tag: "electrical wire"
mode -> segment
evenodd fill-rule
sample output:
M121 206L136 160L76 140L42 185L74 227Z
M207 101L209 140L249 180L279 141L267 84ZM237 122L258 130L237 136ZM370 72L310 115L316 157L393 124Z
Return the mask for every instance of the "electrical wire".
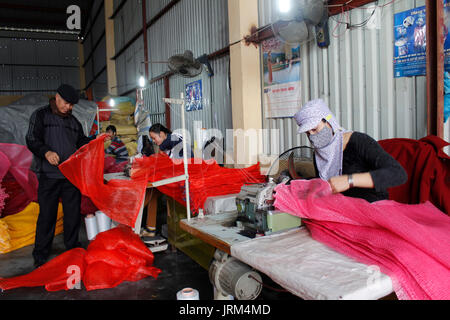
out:
M367 26L367 25L374 15L377 9L383 9L387 6L392 4L397 0L392 0L388 2L380 5L378 0L376 6L366 7L363 8L359 7L352 6L349 4L353 1L349 1L343 4L337 5L330 5L327 7L341 7L341 15L345 15L347 17L347 21L343 21L335 18L333 15L329 17L338 24L333 28L332 36L336 38L340 38L348 29L352 29L361 28ZM353 24L350 21L349 10L344 10L347 8L365 10L372 10L372 12L368 18L361 22ZM347 25L343 33L336 35L336 31L338 27L343 24Z
M337 22L337 23L331 34L335 38L339 38L345 34L347 30L350 23L349 19L349 15L348 11L344 11L344 7L342 7L341 14L347 16L347 22L344 22L336 20L335 20L332 15L331 19ZM337 35L335 34L336 30L341 24L346 24L346 27L343 33Z
M238 44L243 41L263 31L267 29L272 27L272 24L269 24L260 29L241 39L229 44L228 47L230 47L234 45Z

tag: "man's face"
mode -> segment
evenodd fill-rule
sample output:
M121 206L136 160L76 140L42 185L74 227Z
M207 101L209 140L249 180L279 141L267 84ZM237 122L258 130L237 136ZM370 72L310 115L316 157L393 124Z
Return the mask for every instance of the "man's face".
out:
M56 99L56 106L59 112L65 115L67 115L71 113L74 105L66 101L58 94L57 93L55 97Z

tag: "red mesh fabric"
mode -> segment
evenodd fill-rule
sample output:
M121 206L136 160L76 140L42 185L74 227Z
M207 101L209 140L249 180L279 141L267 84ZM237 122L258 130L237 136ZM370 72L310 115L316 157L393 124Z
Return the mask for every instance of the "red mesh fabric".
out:
M104 164L104 172L105 174L110 173L114 173L123 172L124 168L127 163L128 162L123 162L117 164L114 158L110 157L105 157ZM82 195L81 204L81 214L84 216L91 214L94 214L98 209L89 197Z
M79 281L81 281L81 275L83 274L84 266L84 261L86 250L80 248L76 248L60 255L39 268L26 275L16 277L7 279L0 279L0 288L4 290L8 290L21 287L32 287L45 286L47 291L55 291L68 290L68 284L72 289L76 281L68 280L75 274L69 268L75 266L79 268L80 274Z
M86 270L83 277L83 281L87 290L94 290L115 287L124 281L138 281L148 276L157 277L161 270L152 266L154 258L152 253L141 240L139 236L132 232L130 228L125 226L120 226L111 230L99 234L93 242L88 247L86 258Z
M110 173L116 173L123 172L125 167L127 164L127 162L126 161L118 163L116 163L116 159L112 157L105 157L104 164L105 162L104 172L105 174Z
M165 154L154 155L147 158L137 159L133 166L131 180L112 180L105 184L103 180L104 164L104 134L79 150L65 162L59 166L62 173L80 190L82 194L90 198L96 207L115 221L128 226L134 227L139 211L145 195L145 190L148 183L182 175L184 174L184 166L181 160L172 160ZM190 186L191 208L194 214L202 207L207 197L240 192L242 184L264 182L266 178L260 174L259 164L243 169L230 169L221 167L215 162L209 163L194 158L188 167ZM186 205L184 186L184 181L157 188L162 192L172 197L181 204Z
M366 264L379 266L381 270L392 278L394 289L399 299L450 299L450 218L429 202L417 205L408 205L389 200L370 203L362 199L346 197L341 194L331 194L330 185L325 181L317 179L308 181L300 180L292 181L290 186L281 185L276 188L275 208L303 218L313 237L338 251Z
M31 287L44 286L49 291L67 290L75 285L73 267L78 267L78 280L83 282L88 291L99 289L113 288L125 281L138 281L149 276L157 278L161 270L152 266L154 259L153 254L140 239L130 228L123 225L99 234L90 244L87 251L81 248L70 250L53 259L29 274L7 279L0 279L0 289L7 290L22 287Z
M0 182L4 191L9 195L5 201L3 210L0 210L0 216L5 216L15 214L22 211L31 201L37 201L37 195L38 181L36 176L30 169L33 157L32 153L24 146L13 144L8 144L0 143ZM1 198L5 199L5 192Z
M139 210L144 198L147 182L145 177L130 180L112 181L105 185L103 178L104 168L104 141L105 135L98 136L98 138L81 148L66 161L59 166L62 173L79 189L81 193L89 198L97 208L106 214L115 221L130 226L134 226Z
M189 159L188 169L189 179L190 201L193 214L197 213L200 208L203 208L205 202L208 197L239 193L244 184L258 183L265 182L266 177L261 175L259 164L243 169L232 169L221 167L215 161L211 161L206 162L200 159ZM159 154L144 158L137 159L133 166L132 177L148 176L148 181L153 182L177 176L184 175L184 165L182 160L173 160L164 154ZM171 197L182 205L186 206L185 189L185 181L158 187L158 190Z

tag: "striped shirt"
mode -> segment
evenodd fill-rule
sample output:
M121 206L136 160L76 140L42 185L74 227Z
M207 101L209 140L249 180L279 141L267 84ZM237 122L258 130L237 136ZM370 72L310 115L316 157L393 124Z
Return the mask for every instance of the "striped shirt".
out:
M123 161L128 161L128 159L129 155L125 145L124 144L118 137L114 137L111 141L111 145L105 150L105 153L114 155L116 158L116 163L125 162Z

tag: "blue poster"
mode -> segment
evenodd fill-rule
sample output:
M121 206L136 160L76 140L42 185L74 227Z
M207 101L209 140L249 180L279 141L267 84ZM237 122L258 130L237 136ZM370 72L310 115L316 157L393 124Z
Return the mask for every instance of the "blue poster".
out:
M398 13L394 15L394 78L414 76L426 75L426 21L425 6Z
M450 26L450 0L445 0L444 3L444 31L443 29L444 35L444 65L445 71L449 71L450 73L450 37L448 37L448 33Z
M398 13L394 15L394 78L426 75L426 6L421 7ZM445 70L450 72L450 40L448 36L448 31L450 27L450 0L444 0L444 23L443 27L444 37Z
M186 112L201 110L203 109L202 100L202 80L198 80L198 81L193 82L186 85L186 98L185 96L186 102Z

